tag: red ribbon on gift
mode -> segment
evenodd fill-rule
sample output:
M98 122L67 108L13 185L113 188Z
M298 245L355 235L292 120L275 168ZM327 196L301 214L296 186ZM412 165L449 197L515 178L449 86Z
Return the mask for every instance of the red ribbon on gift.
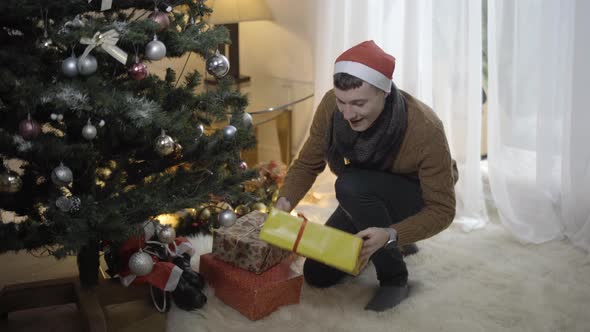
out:
M293 247L292 252L297 253L297 249L303 234L305 228L308 222L308 220L303 214L299 213L296 215L304 220L303 221L301 225L295 241Z

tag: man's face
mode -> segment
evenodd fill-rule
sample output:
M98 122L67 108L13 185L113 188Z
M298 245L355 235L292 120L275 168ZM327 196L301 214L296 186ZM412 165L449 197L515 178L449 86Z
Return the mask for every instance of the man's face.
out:
M338 110L343 114L344 119L347 120L350 126L353 131L361 132L367 130L379 116L383 110L387 94L383 91L363 81L363 84L358 88L345 91L337 88L334 88Z

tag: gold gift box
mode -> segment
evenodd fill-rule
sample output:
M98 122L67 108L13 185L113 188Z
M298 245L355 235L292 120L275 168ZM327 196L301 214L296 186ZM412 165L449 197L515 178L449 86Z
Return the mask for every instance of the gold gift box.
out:
M359 257L363 242L361 238L346 232L327 226L310 222L280 210L272 208L260 232L260 239L273 245L296 253L302 256L312 259L353 275L358 275L360 266Z

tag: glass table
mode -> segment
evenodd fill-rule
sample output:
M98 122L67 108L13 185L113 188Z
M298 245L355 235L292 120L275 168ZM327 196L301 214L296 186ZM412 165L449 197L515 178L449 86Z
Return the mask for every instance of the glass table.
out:
M313 83L266 76L253 76L249 82L241 83L237 86L240 92L248 96L249 104L245 111L252 115L254 128L259 144L256 149L244 151L241 156L248 164L253 166L260 161L259 157L260 137L261 131L275 130L278 137L281 159L284 164L289 165L293 158L292 146L293 138L293 113L311 106L307 103L302 103L313 98L314 87Z

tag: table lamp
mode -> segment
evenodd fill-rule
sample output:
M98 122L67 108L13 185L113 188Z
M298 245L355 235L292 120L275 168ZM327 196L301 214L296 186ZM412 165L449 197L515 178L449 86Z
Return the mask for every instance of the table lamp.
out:
M220 52L227 56L230 64L229 75L235 79L236 83L240 83L249 81L251 77L240 74L239 61L239 22L262 20L269 20L273 18L270 10L267 5L265 0L213 0L212 7L213 12L209 19L209 23L217 25L222 24L229 30L231 44L227 55L223 46Z

